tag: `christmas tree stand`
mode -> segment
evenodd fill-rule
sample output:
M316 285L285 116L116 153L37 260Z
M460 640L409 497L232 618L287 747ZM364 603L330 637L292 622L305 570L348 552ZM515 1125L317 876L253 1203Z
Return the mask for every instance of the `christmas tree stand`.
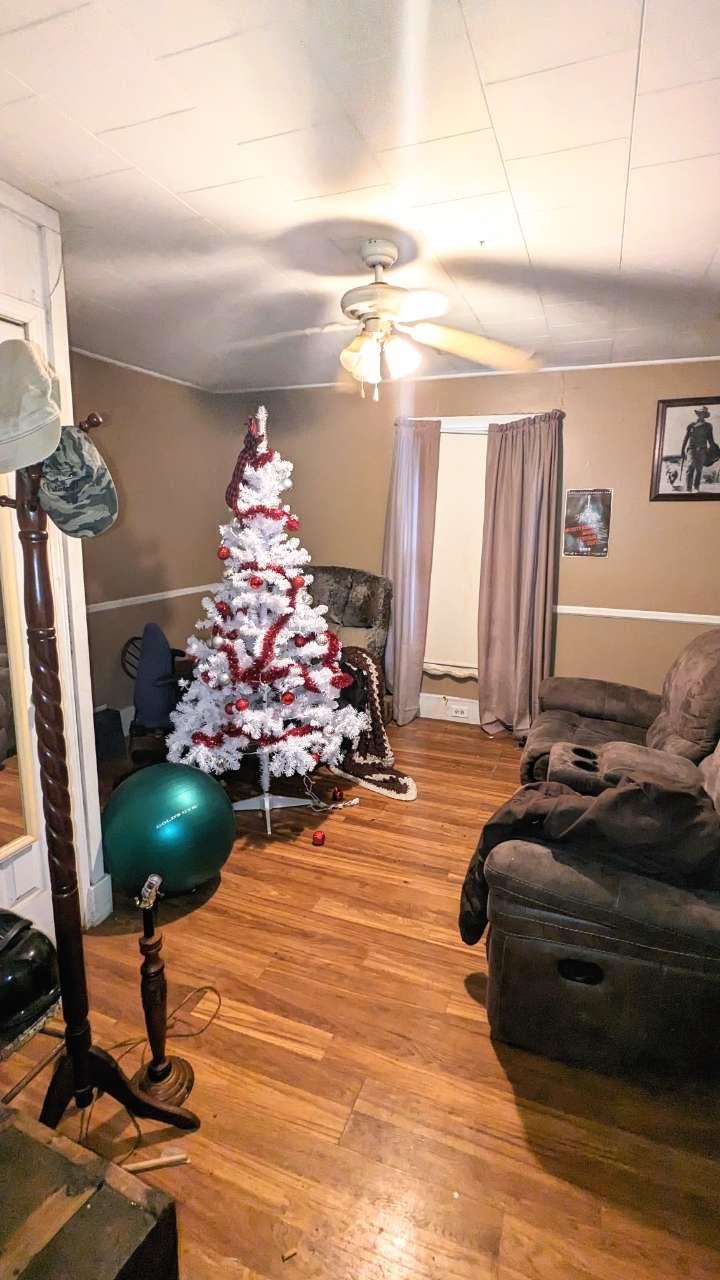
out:
M267 835L272 835L271 814L272 809L279 809L299 807L310 807L316 810L325 806L319 805L316 799L310 795L306 798L295 796L273 794L270 790L270 778L269 761L266 753L262 753L258 758L262 791L259 795L235 802L232 807L236 811L264 811Z

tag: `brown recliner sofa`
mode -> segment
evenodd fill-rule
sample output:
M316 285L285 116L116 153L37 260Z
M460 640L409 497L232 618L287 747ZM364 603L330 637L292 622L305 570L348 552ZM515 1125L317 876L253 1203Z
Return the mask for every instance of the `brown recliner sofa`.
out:
M630 686L587 678L551 677L543 681L540 691L540 710L530 728L521 759L521 779L523 784L547 778L550 752L554 744L562 742L593 749L611 742L645 745L697 763L710 754L720 738L720 627L716 627L691 641L667 673L661 695Z
M524 786L487 824L467 872L461 896L460 933L471 946L485 933L488 959L487 1012L493 1039L575 1064L615 1072L651 1069L685 1073L718 1073L720 1059L720 746L697 767L684 760L684 779L670 787L664 777L665 753L647 751L643 773L593 796L583 796L556 782ZM653 757L657 758L659 782L653 781Z

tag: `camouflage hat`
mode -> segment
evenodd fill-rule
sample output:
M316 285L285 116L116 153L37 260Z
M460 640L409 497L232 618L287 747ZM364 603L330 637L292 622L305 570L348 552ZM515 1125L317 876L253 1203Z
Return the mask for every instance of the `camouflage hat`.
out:
M40 504L56 525L66 534L76 537L93 537L111 527L116 520L118 509L117 492L108 468L101 455L86 433L74 426L67 426L62 429L60 442L56 450L44 461L39 493Z

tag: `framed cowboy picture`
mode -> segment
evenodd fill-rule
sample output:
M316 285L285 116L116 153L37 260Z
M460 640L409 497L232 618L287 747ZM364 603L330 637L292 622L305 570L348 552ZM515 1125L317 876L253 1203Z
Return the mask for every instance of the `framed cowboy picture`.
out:
M653 465L650 493L650 500L691 501L720 500L720 396L702 398L662 400L658 402Z

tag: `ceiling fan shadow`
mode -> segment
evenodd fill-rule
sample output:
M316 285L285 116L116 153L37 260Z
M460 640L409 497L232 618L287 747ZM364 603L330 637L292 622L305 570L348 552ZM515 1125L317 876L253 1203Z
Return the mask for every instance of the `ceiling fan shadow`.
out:
M361 274L363 270L361 250L364 241L374 238L389 239L398 247L398 265L404 265L415 260L419 254L418 242L411 234L391 224L350 218L336 218L298 224L265 241L264 248L284 267L327 277Z

